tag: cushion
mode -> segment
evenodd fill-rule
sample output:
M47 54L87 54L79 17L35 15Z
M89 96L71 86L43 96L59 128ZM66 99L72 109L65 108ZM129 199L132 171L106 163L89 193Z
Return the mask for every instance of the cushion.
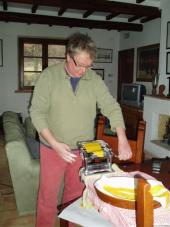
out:
M37 140L31 137L26 137L26 142L29 149L31 155L33 159L39 159L40 157L40 142Z
M26 134L26 136L31 137L35 139L39 138L38 137L37 132L32 122L30 117L26 117L24 123L25 130Z

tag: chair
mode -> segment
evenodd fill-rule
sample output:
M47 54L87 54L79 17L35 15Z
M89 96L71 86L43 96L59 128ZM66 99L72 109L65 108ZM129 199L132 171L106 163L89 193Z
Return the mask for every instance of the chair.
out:
M144 179L143 178L139 178L138 182L137 191L137 198L136 215L136 223L137 227L152 227L154 223L153 202L153 198L150 192L149 193L150 187L150 186L148 182Z
M143 178L139 178L137 186L136 206L136 226L139 227L153 227L154 220L153 207L153 198L150 192L149 193L150 187L150 186L148 182L144 179ZM60 227L68 227L69 225L69 221L62 219L60 219ZM94 221L94 217L90 217L92 218L92 220L88 219L88 220L93 222ZM91 213L91 209L87 212ZM84 217L85 220L88 217ZM76 212L78 211L74 211L72 212ZM92 224L91 226L93 226ZM82 216L81 217L82 219Z
M126 162L140 163L142 162L144 153L143 152L144 147L145 129L146 125L145 121L139 121L137 129L137 132L136 139L128 139L132 152L132 158ZM118 140L116 134L115 135L111 134L111 130L105 127L105 123L106 119L104 116L100 115L98 118L97 128L96 131L96 139L104 140L110 147L115 154L118 154ZM121 161L115 158L114 162L119 163L125 161ZM109 131L110 131L109 134L107 133ZM107 131L106 133L106 129Z

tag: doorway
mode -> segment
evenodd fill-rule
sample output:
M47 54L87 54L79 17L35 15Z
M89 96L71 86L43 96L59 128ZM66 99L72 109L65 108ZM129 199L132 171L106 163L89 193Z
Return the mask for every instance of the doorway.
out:
M131 83L133 82L133 78L134 62L134 49L135 48L131 49L119 51L118 56L118 82L117 99L119 103L121 100L121 91L122 83Z

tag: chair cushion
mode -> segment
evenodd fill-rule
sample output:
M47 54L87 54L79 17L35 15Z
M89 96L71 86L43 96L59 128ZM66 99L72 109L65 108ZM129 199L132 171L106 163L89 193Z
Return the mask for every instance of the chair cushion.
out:
M29 149L29 151L33 159L39 159L40 157L40 142L37 140L31 137L26 137L26 142Z

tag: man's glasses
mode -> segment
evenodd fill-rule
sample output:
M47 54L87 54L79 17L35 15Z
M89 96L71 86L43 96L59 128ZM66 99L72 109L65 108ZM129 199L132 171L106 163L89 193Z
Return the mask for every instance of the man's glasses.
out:
M74 57L71 57L74 63L77 68L83 68L88 69L93 68L93 65L86 66L84 65L79 64L75 61Z

